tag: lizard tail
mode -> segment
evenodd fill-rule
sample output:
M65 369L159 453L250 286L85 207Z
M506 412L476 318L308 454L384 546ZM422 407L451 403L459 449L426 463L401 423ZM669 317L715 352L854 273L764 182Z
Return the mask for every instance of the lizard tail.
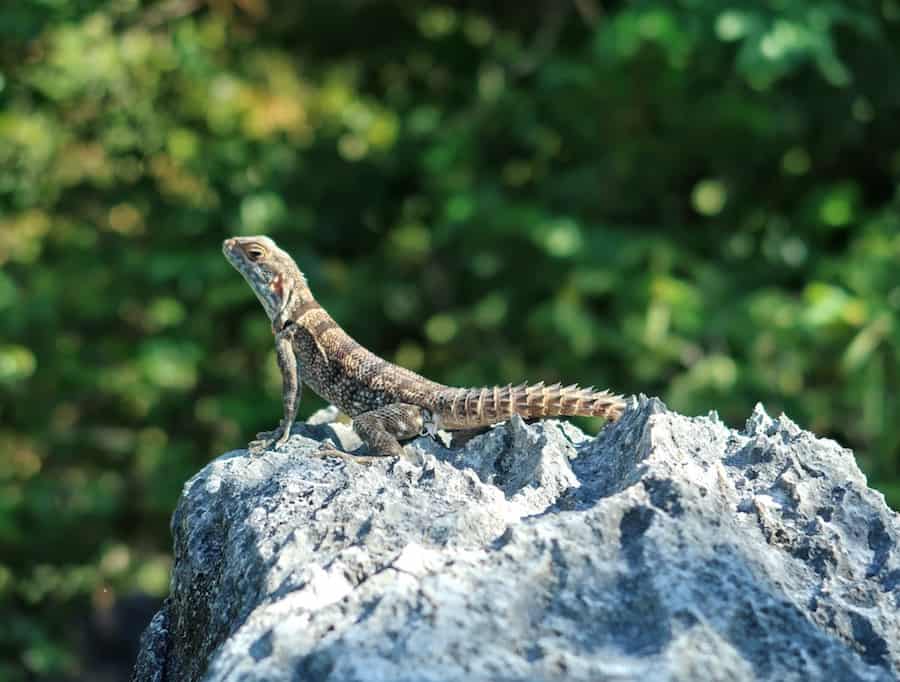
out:
M522 384L517 386L491 387L467 389L454 389L446 404L444 423L448 428L475 428L489 425L508 419L515 414L527 419L561 416L595 416L614 421L621 416L625 404L623 398L608 391L599 391L591 387L581 388L576 384L565 387L558 383L548 386L542 382L532 385Z

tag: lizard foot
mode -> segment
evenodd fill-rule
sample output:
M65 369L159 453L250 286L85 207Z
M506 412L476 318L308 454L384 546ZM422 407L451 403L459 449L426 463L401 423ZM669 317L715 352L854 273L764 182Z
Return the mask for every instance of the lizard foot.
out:
M319 448L310 455L316 457L336 457L348 462L352 462L362 464L370 464L385 458L381 457L363 456L354 455L350 453L344 452L336 448L329 440L321 444Z
M274 431L261 431L256 434L256 440L252 440L247 447L251 452L255 453L270 449L275 450L280 450L282 446L290 440L291 436L291 423L286 428L283 420Z
M263 438L265 439L256 439L249 442L247 446L247 449L251 454L256 455L260 454L268 449L272 441L269 439Z
M286 431L281 427L274 430L261 432L257 433L255 439L248 444L248 449L252 454L257 454L270 449L278 450L289 439L291 434L289 430Z
M279 450L282 446L286 444L290 438L292 434L290 428L284 430L282 434L275 440L273 446L275 450Z

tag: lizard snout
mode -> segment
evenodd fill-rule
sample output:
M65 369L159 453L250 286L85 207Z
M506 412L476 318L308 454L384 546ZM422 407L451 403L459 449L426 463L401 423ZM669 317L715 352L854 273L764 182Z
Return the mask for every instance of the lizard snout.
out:
M222 252L225 257L234 267L238 267L238 264L241 260L239 244L238 240L235 238L228 238L223 241L222 246Z

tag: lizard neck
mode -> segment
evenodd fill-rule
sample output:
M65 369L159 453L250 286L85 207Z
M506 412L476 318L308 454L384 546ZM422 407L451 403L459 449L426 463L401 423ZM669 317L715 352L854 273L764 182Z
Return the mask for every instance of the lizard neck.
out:
M302 308L316 302L303 275L295 267L295 271L279 274L276 278L277 286L281 289L282 295L271 317L273 328L276 332L284 328L289 321L298 322L298 311Z

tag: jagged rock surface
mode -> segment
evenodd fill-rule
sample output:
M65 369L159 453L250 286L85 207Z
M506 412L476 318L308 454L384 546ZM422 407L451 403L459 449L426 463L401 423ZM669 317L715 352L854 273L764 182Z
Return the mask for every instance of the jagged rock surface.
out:
M528 425L515 418L453 451L421 438L412 445L424 453L423 466L387 461L367 467L308 456L324 436L354 448L353 435L343 424L303 425L285 451L253 456L241 450L219 457L188 482L172 523L176 554L170 596L145 633L135 681L373 681L586 680L895 680L900 672L900 521L866 482L849 450L803 431L784 416L774 421L758 406L742 432L727 429L716 417L689 418L667 411L659 401L640 398L619 422L592 439L570 424L549 421Z

